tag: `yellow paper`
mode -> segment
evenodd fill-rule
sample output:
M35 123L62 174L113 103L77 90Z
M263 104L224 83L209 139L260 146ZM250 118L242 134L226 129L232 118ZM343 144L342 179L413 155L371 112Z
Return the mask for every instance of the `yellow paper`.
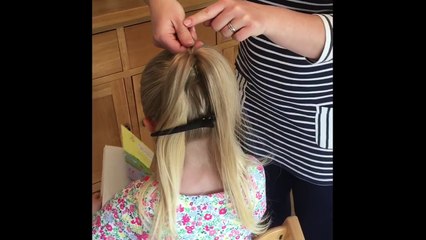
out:
M125 127L121 124L122 142L124 151L125 151L130 154L137 158L141 163L149 169L150 166L152 161L153 155L153 154L152 150L148 147L139 139L131 132Z

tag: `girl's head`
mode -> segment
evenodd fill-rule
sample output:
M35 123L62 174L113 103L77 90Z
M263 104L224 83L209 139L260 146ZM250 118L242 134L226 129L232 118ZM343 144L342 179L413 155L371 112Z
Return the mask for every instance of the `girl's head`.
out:
M225 193L229 196L243 225L255 233L261 232L265 228L253 220L253 207L250 202L247 167L250 162L242 151L237 138L237 134L241 121L239 93L235 75L229 63L222 55L212 48L201 48L180 53L174 54L164 50L151 60L145 68L142 74L141 87L141 97L144 114L152 125L156 142L155 156L152 163L153 177L150 181L155 180L159 182L158 187L160 195L160 201L155 210L155 217L151 227L153 236L160 236L159 232L177 236L175 231L177 200L179 195L185 156L185 147L187 142L195 139L206 138L210 141L210 157L216 167L221 179ZM139 199L143 199L143 195L149 194L147 188L148 183L141 190ZM150 221L140 206L139 212L145 220Z
M173 54L167 51L163 51L153 59L146 67L142 76L141 89L142 103L145 115L155 126L155 131L159 131L169 129L205 117L213 117L215 116L219 125L227 124L228 130L234 130L240 119L240 107L238 91L235 75L226 59L215 50L210 48L201 48L199 49L178 54ZM208 127L204 127L184 132L186 141L203 137L207 137L211 136L213 129Z

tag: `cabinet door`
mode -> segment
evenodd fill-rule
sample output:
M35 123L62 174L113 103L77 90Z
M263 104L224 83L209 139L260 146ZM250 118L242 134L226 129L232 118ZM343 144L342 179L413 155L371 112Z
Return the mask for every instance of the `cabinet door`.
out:
M122 71L122 67L120 54L117 35L115 30L107 32L96 34L92 36L92 79L97 78Z
M141 74L137 74L139 75L132 76L132 78L134 93L136 103L136 107L139 126L141 139L150 149L154 151L155 149L155 144L152 137L150 136L150 132L144 127L143 127L142 123L144 116L142 104L141 99L140 86Z
M138 67L143 66L148 63L148 61L161 51L163 49L153 46L152 25L150 21L145 23L138 24L131 26L125 27L124 29L127 48L129 59L130 68L134 68Z
M121 137L120 125L130 126L130 118L129 109L126 98L124 80L122 79L118 79L110 82L94 86L93 85L92 100L92 183L94 188L93 191L97 191L100 186L99 182L101 181L102 165L103 149L105 145L121 146Z

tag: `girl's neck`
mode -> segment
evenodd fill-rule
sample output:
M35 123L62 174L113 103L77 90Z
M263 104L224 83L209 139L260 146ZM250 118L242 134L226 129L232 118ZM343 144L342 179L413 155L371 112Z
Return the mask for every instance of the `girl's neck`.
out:
M191 141L186 144L185 160L184 165L181 186L181 194L190 195L202 195L210 193L221 192L223 189L220 177L215 164L215 159L212 159L211 150L211 145L208 138L204 138Z
M212 162L210 151L211 147L210 142L208 138L203 138L201 139L193 140L187 143L185 149L186 147L185 154L185 163L184 161L185 166L196 167L200 167L202 166L214 164L213 160Z

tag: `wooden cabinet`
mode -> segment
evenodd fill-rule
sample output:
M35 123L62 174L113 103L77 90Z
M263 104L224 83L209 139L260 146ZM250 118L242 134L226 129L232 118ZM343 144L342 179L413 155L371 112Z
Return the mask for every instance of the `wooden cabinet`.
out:
M129 107L127 101L125 88L123 79L116 79L109 82L93 86L92 95L92 132L93 130L92 139L92 184L98 183L101 179L103 147L106 145L121 146L120 133L120 125L130 126L130 121ZM97 184L93 190L99 190Z
M152 149L154 149L154 143L148 131L141 125L144 117L140 98L140 78L144 67L161 49L154 46L152 40L152 28L149 18L149 10L142 0L93 0L92 55L92 179L92 192L99 191L101 183L103 149L105 145L121 146L120 125L124 125ZM239 43L231 39L223 39L220 34L215 32L210 28L201 24L196 27L198 38L204 42L206 46L213 46L225 56L233 68ZM189 16L211 3L211 1L180 0Z
M231 38L225 38L219 33L217 33L217 45L216 47L229 62L233 69L235 69L235 61L238 51L238 42L235 41Z

